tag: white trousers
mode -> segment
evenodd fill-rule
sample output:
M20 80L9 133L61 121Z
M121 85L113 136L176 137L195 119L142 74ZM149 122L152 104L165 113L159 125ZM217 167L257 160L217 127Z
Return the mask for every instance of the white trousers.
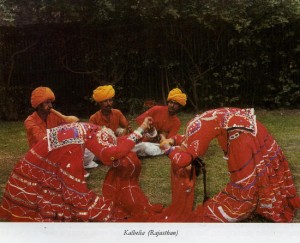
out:
M95 156L91 151L86 148L85 147L84 156L84 166L86 166L90 164L93 160L95 157Z
M152 156L156 156L164 154L162 150L160 148L159 143L143 142L136 144L132 150L134 152L140 157Z

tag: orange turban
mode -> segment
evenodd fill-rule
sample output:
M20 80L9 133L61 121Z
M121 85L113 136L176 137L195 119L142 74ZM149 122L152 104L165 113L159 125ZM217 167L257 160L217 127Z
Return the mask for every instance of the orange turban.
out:
M168 96L167 101L171 100L176 102L180 104L181 106L185 106L186 104L187 98L185 93L181 93L183 92L178 88L175 88L170 91Z
M104 86L100 86L96 88L93 92L93 99L97 102L101 102L105 100L113 98L115 96L115 92L114 88L110 85L106 85Z
M38 87L32 91L31 98L31 104L33 108L35 108L40 104L48 100L54 101L55 100L55 96L53 92L50 88L46 87Z

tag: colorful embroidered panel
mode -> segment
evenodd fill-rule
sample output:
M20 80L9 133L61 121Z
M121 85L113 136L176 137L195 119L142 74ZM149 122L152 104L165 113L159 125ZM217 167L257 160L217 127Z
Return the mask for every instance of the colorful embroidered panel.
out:
M97 135L97 139L98 143L104 146L110 147L118 145L117 144L117 139L113 131L105 126L101 128L102 129L98 131L96 137Z
M238 130L242 132L246 132L250 133L254 136L256 136L257 130L256 117L254 114L254 109L252 108L250 109L242 109L235 112L231 112L225 113L223 123L223 127L229 131L232 130Z
M67 124L50 129L47 129L48 150L51 151L58 148L71 144L83 144L84 142L84 135L86 134L86 130L82 124L78 123L70 123L72 124Z
M199 116L200 119L204 121L219 120L220 122L220 127L225 129L228 131L237 130L243 132L250 133L254 136L256 136L257 132L256 114L255 116L254 114L254 109L252 108L247 109L229 108L219 108L221 109L216 109L204 112L204 113Z
M189 122L188 126L187 124L186 133L186 137L188 137L192 135L201 129L201 120L199 116L196 116L191 122Z

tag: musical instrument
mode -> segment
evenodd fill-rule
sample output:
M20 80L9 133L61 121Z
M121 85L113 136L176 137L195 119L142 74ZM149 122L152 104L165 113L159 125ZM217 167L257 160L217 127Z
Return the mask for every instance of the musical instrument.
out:
M52 108L51 107L50 112L51 112L55 114L64 120L65 120L66 123L78 122L79 120L79 118L75 116L66 116L61 113L58 111Z

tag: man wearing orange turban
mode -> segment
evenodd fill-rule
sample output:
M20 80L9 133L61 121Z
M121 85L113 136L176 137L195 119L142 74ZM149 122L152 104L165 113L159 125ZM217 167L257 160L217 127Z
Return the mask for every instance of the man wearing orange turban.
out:
M31 104L34 109L36 109L38 106L39 105L45 101L50 100L51 102L55 101L55 96L53 92L50 88L46 87L38 87L32 91L31 100Z
M96 88L93 92L93 98L100 106L100 110L97 111L97 112L90 116L89 122L100 126L105 126L109 128L114 131L117 136L117 129L119 128L123 128L125 134L128 129L129 123L128 121L121 111L117 109L113 109L113 99L115 95L115 91L113 87L110 85L103 85L105 86L100 86Z
M181 126L181 122L176 115L182 107L186 105L187 98L186 94L182 92L179 88L173 88L169 93L167 99L167 106L154 106L136 118L136 122L140 125L144 118L149 116L153 118L153 126L152 131L149 131L148 135L148 139L145 139L144 142L140 143L135 146L134 151L140 156L151 156L162 155L163 153L159 146L159 142L162 136L164 138L169 138L177 134Z
M46 137L46 130L64 124L68 122L56 114L49 111L53 108L52 102L55 101L55 96L53 92L50 88L46 87L38 87L32 91L31 98L31 105L36 110L32 114L28 116L24 123L26 129L28 144L30 148L31 148L45 137ZM88 150L85 154L85 161L90 162L94 157ZM87 171L85 174L86 177L90 175ZM93 166L94 168L97 164Z
M46 87L38 87L32 91L31 98L31 105L35 110L32 114L28 116L24 123L26 129L27 135L28 144L31 149L36 143L37 143L45 137L46 137L46 129L55 127L60 125L66 123L65 120L50 112L51 108L53 107L52 102L55 101L55 96L53 92L50 88Z

